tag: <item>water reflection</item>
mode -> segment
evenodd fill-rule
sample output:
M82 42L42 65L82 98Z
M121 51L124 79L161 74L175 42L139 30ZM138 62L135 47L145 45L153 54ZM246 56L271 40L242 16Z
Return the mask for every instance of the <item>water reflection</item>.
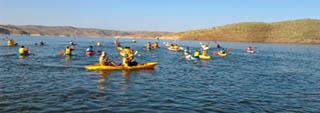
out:
M24 55L19 55L19 59L25 59L27 57Z
M98 77L99 79L97 81L97 88L98 92L103 93L104 93L104 92L106 88L106 83L108 76L111 72L109 71L99 71ZM121 70L121 75L123 79L122 78L123 84L121 88L123 90L127 90L130 85L131 81L130 78L129 74L130 76L130 71L127 71L123 70L122 72Z
M99 92L103 93L105 89L106 85L106 81L108 74L108 72L106 71L99 71L99 80L97 82L97 86L98 92Z

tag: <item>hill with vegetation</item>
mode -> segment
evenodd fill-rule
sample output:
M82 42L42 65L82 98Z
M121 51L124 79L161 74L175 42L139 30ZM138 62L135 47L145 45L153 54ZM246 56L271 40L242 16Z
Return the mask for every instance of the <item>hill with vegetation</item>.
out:
M90 28L79 28L68 26L47 26L27 25L22 26L10 25L0 25L0 34L21 35L25 35L46 36L46 35L53 36L67 36L65 37L74 36L79 36L100 37L121 37L142 38L154 38L162 35L167 33L169 32L155 32L135 31L134 32L124 31L109 30Z
M320 43L320 20L310 19L304 19L300 20L296 20L279 22L270 23L256 22L249 22L239 23L205 29L189 31L170 34L165 34L159 39L169 39L192 40L210 40L221 41L244 42L260 42L283 43Z

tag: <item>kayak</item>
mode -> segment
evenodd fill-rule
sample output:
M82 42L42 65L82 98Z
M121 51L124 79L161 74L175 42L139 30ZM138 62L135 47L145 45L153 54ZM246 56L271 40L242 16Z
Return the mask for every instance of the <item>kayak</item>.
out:
M220 52L219 51L217 55L221 57L223 57L227 56L227 53L224 53L224 54Z
M91 56L95 54L94 53L93 51L87 51L86 54L87 56Z
M180 49L179 48L175 49L176 48L170 48L169 46L168 50L173 51L179 51Z
M247 53L254 53L254 51L246 50Z
M149 69L154 69L158 62L149 62L149 63L137 65L138 66L102 66L98 64L94 65L89 65L84 67L85 69L90 70L134 70Z
M207 60L211 58L211 56L207 55L201 55L199 56L201 60L202 59Z
M196 58L190 55L188 55L184 57L188 60L201 60L198 58Z

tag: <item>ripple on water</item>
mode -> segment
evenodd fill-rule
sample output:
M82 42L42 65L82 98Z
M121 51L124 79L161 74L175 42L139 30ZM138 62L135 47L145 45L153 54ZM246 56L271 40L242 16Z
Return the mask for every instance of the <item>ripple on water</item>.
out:
M212 60L197 62L187 61L182 58L180 53L168 51L164 48L153 51L143 51L143 45L146 41L140 39L136 45L128 42L131 40L122 40L129 43L123 43L124 46L130 46L134 49L139 51L142 56L135 59L140 62L156 61L159 62L155 70L128 72L121 71L107 72L88 71L83 69L83 66L97 62L98 56L88 57L82 55L82 50L90 45L94 44L91 40L99 40L103 42L105 46L94 48L97 50L104 50L108 52L110 57L119 63L121 59L117 58L118 54L113 49L112 40L108 39L82 38L75 39L78 43L75 53L78 55L68 59L56 55L65 45L70 39L56 38L42 38L50 44L44 47L33 46L33 43L39 39L30 37L27 39L19 37L14 37L17 42L21 41L27 46L33 49L34 54L23 59L19 59L18 55L16 54L17 48L0 47L4 51L0 55L0 112L28 112L32 113L37 112L223 112L319 112L320 100L319 91L320 87L319 80L320 63L319 60L320 53L313 51L319 46L305 45L257 44L258 50L256 54L249 54L243 53L243 48L249 44L243 43L224 43L234 48L228 56L223 58L214 56ZM195 41L182 41L178 43L194 49L199 47L199 42Z

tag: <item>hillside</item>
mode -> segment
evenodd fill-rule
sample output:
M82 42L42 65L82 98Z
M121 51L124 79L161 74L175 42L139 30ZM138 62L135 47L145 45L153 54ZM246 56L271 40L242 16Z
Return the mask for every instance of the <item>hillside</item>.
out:
M166 34L161 37L161 39L170 39L193 40L211 40L222 41L245 42L261 42L284 43L320 43L320 20L306 19L302 19L304 20L299 20L287 21L271 23L253 22L249 22L233 24L217 27L206 29L197 30L170 34Z
M145 31L137 32L120 31L112 30L108 30L89 28L79 28L68 26L47 26L27 25L23 26L7 25L0 25L0 34L6 34L21 35L19 34L26 35L41 35L60 36L81 36L100 37L123 37L142 38L153 38L169 33L167 32L143 32Z

